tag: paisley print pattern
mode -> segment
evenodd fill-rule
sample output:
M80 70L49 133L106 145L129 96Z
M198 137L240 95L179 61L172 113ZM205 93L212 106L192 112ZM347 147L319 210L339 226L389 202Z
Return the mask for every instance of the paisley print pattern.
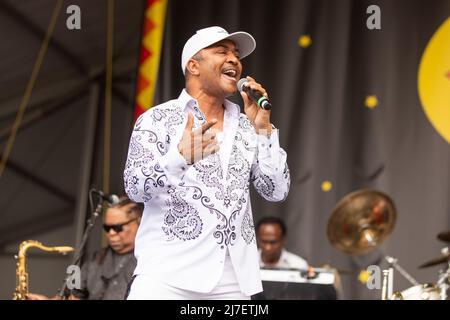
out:
M168 209L164 217L163 230L166 235L166 241L172 241L175 237L183 241L195 239L199 236L202 230L203 223L199 216L198 211L191 205L190 205L183 199L184 193L173 191L170 195L170 199L166 200L166 206Z
M222 249L235 244L239 236L247 245L255 244L255 233L250 204L250 182L252 182L257 192L269 200L285 198L289 189L290 178L287 163L283 163L283 172L272 171L267 174L260 171L258 160L258 145L257 136L253 126L246 116L241 114L234 121L238 122L234 135L226 171L223 165L223 154L219 153L211 155L183 169L180 180L173 179L166 167L161 165L160 160L167 155L184 129L185 111L174 102L170 102L158 107L152 108L137 120L130 141L128 157L125 165L124 176L125 190L132 199L150 206L156 200L162 216L161 229L167 241L191 241L199 238L208 230L207 236L212 236L217 244ZM195 117L195 128L206 121L206 117L196 105L191 110ZM285 157L284 151L280 148L280 157ZM230 134L224 130L224 135Z

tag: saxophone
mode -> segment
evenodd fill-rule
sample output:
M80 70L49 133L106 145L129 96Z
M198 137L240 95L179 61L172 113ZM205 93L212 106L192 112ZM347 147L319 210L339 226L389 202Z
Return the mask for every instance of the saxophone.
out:
M36 247L42 250L50 252L56 252L60 253L65 254L74 250L72 247L66 246L62 246L48 247L37 241L33 240L26 240L21 243L19 249L18 255L14 256L17 260L16 277L16 286L15 291L13 295L13 300L26 300L28 292L28 275L26 265L26 254L27 250L33 247Z

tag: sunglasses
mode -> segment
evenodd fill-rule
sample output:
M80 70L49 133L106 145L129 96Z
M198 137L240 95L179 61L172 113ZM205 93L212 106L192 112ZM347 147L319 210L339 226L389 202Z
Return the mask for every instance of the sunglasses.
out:
M119 233L123 231L123 226L128 224L138 219L135 218L121 224L117 224L111 225L103 224L103 228L108 234L111 229L113 230L117 233Z

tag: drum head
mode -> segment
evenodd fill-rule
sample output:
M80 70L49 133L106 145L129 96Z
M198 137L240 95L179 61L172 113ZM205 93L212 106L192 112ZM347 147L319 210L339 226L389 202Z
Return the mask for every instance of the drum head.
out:
M407 289L401 292L402 295L404 300L440 300L440 296L438 288L431 284L424 284L420 285L417 285Z

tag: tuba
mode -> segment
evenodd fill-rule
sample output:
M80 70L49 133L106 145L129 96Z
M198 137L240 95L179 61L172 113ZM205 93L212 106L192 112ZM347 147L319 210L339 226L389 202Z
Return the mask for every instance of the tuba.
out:
M28 292L28 275L26 265L26 254L27 250L33 247L36 247L42 250L50 252L56 252L60 253L65 254L74 250L72 247L66 246L62 246L48 247L37 241L33 240L26 240L21 243L19 249L18 255L14 256L17 260L16 277L16 286L15 291L13 295L13 300L26 300Z

